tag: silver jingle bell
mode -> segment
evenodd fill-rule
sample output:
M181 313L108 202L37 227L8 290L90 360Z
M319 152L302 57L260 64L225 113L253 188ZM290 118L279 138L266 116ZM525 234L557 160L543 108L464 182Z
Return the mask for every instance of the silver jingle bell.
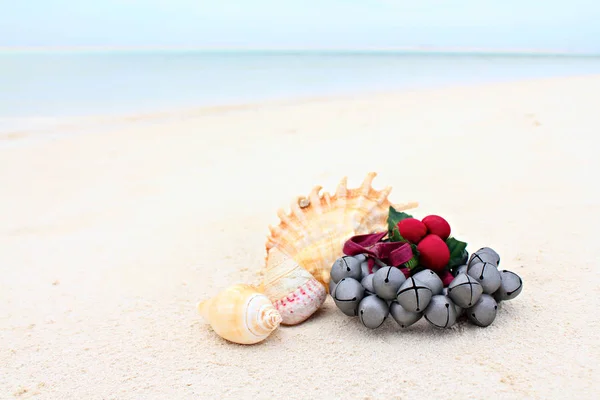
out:
M372 268L372 272L370 274L368 267L368 261L362 261L360 267L361 265L361 270L362 278L363 278L378 271L381 267L379 265L375 264L374 264Z
M443 283L439 276L433 271L429 269L424 269L426 270L421 271L414 275L412 277L421 282L431 290L433 295L438 295L442 293L443 289Z
M398 303L405 309L412 312L422 312L428 305L433 295L431 289L413 277L409 277L399 288L396 298Z
M451 326L456 322L457 316L455 305L449 297L442 295L434 295L424 312L424 316L427 321L438 328L447 328Z
M478 250L474 253L473 253L469 259L468 265L474 264L478 262L488 262L494 264L497 268L500 263L500 257L497 252L492 249L488 247L483 247Z
M356 255L352 256L359 261L361 263L367 259L367 256L365 254L358 254Z
M377 295L383 299L388 300L392 300L396 298L396 295L399 288L406 280L405 276L398 268L387 266L381 268L374 274L373 281L373 286Z
M387 302L375 295L369 295L362 299L358 307L358 315L361 322L364 326L371 329L375 329L382 325L389 314L389 308Z
M461 307L455 304L456 313L457 315L457 320L464 312L464 308Z
M361 284L364 287L366 295L375 294L375 291L373 285L373 280L374 274L371 274L366 276L362 279Z
M329 284L329 293L333 298L333 295L335 288L337 284L333 279L330 279Z
M417 313L408 311L401 306L398 302L394 301L390 305L389 313L398 324L402 328L406 328L417 322L423 316L422 312Z
M480 283L483 289L483 293L490 294L494 293L500 287L501 283L501 277L497 267L493 264L485 262L483 263L480 262L469 265L466 273L472 277Z
M448 296L452 299L454 303L462 308L467 308L472 306L476 303L483 292L483 288L479 282L465 273L461 273L454 278L448 287Z
M365 295L365 291L362 285L356 280L352 278L342 278L337 284L332 296L337 307L345 314L349 316L357 316L358 309L358 305Z
M522 280L516 273L506 270L500 271L501 280L501 284L499 289L493 295L496 301L512 300L520 294L522 290L523 285Z
M466 273L468 266L467 268L467 264L466 264L459 266L455 271L455 277L462 273Z
M491 254L495 257L497 261L497 265L501 264L500 263L500 256L496 251L489 247L483 247L477 251L480 253L487 253Z
M467 315L470 321L477 325L482 327L486 327L490 325L494 320L496 316L497 312L497 303L492 296L486 294L482 294L482 295L476 304L472 307L466 310Z
M342 256L336 260L333 264L331 269L330 274L331 279L337 283L343 278L349 277L359 281L362 279L362 275L361 271L360 262L356 258L349 256Z

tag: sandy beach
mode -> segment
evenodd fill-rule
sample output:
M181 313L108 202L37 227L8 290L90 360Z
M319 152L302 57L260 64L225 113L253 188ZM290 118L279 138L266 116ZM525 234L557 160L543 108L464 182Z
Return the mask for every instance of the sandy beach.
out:
M337 98L252 104L242 107L208 109L167 120L124 123L107 131L42 140L0 150L0 398L89 399L305 399L313 397L332 399L500 398L505 399L598 398L600 391L600 282L597 228L600 224L600 193L598 189L600 76L579 77ZM358 320L344 316L329 297L322 309L308 321L296 327L281 327L262 343L252 346L234 345L218 337L198 315L195 305L233 283L258 283L268 226L277 222L277 208L288 209L295 195L306 195L317 184L331 193L344 175L352 188L358 186L369 171L376 171L375 188L392 185L392 202L418 201L417 218L436 213L447 218L456 237L467 242L469 252L488 245L501 253L503 267L522 276L525 288L517 299L503 304L493 325L483 329L463 322L447 330L434 329L424 319L404 331L390 318L378 330L366 330ZM3 141L28 139L18 135Z

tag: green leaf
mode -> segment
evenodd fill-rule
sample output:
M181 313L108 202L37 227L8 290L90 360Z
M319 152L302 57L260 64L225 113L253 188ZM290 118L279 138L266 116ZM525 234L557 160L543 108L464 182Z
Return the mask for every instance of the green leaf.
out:
M395 210L391 205L389 208L388 221L387 219L388 225L388 231L393 233L393 229L397 226L398 222L404 219L408 218L412 218L412 216L403 212L402 212Z
M425 267L419 264L418 265L412 268L410 268L411 274L411 276L415 275L417 273L422 271L426 269Z
M458 240L452 237L450 237L445 241L450 251L450 260L447 266L452 270L462 264L465 248L466 250L467 243Z
M405 264L408 269L412 270L419 266L419 262L418 257L413 257L407 262Z
M394 227L390 236L390 241L393 242L406 242L406 239L403 238L399 232L398 227Z

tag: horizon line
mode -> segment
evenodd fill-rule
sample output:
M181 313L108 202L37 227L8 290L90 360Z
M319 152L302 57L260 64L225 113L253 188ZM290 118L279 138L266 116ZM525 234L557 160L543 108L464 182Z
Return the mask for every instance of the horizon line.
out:
M581 51L560 49L494 48L451 46L453 47L425 46L401 46L355 47L332 46L328 47L313 47L291 46L286 47L278 46L251 47L235 46L156 46L152 45L140 46L124 46L104 45L90 46L0 46L0 52L109 52L132 51L160 51L223 52L227 51L236 52L288 52L292 51L303 52L321 52L325 51L338 52L394 52L417 53L443 53L486 54L512 54L535 55L560 55L583 56L599 56L600 52Z

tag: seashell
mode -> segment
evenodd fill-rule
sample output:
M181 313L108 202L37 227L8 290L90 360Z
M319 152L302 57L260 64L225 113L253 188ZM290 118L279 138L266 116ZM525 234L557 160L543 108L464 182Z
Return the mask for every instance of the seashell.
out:
M387 218L391 204L387 197L391 190L391 186L379 192L370 186L377 173L371 172L367 176L361 186L356 189L348 189L346 176L341 180L334 195L325 192L320 195L321 186L316 186L307 197L297 197L291 206L291 213L287 215L283 209L278 210L279 224L275 226L269 226L270 233L266 243L266 264L261 288L281 314L285 325L292 325L302 322L321 307L326 298L327 291L331 290L330 273L335 261L344 256L343 246L348 239L355 235L387 230ZM416 207L416 202L392 206L400 211Z
M255 344L265 339L280 325L282 318L279 312L273 306L269 299L254 286L243 284L236 284L225 289L212 298L198 303L197 308L199 312L217 334L227 340L239 344Z
M295 261L284 254L275 247L270 253L269 261L264 274L261 290L270 300L281 315L283 325L294 325L303 322L322 306L326 299L327 293L325 287Z
M379 191L370 186L377 173L370 171L359 188L351 189L347 188L347 177L342 179L333 195L325 192L320 195L321 186L315 186L307 197L297 197L291 206L291 214L286 214L281 208L278 212L280 223L276 226L269 226L270 232L266 245L268 266L271 252L275 247L297 262L327 288L329 284L331 267L337 259L344 255L342 250L345 243L349 238L355 235L386 231L390 205L399 211L417 207L418 203L414 202L397 205L392 205L388 199L391 186Z

